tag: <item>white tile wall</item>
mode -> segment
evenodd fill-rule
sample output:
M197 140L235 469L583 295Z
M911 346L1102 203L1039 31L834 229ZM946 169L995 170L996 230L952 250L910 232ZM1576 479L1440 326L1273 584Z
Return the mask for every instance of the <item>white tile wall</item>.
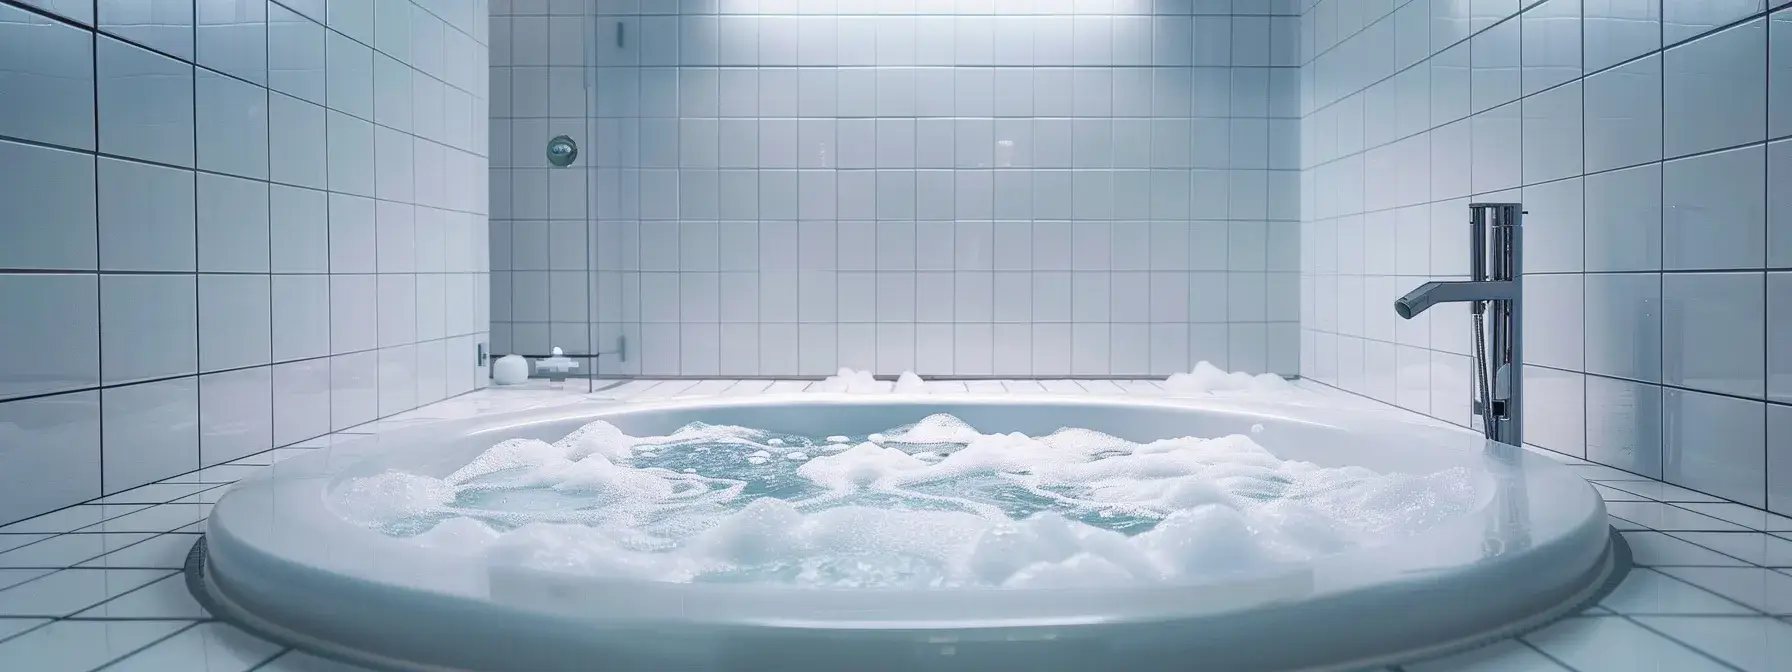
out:
M610 349L619 335L629 340L629 360L601 360L602 372L623 375L815 375L848 365L890 375L911 368L925 375L1163 375L1205 359L1236 368L1294 373L1297 353L1297 18L1208 3L1096 3L1074 13L1054 3L948 3L871 4L598 3L594 41L581 38L581 3L513 3L493 20L494 143L493 186L494 346L501 351ZM548 138L563 133L579 139L583 153L573 169L549 170L542 152Z
M1788 99L1776 85L1792 71L1792 11L1783 0L1551 0L1499 3L1405 0L1377 3L1307 0L1300 25L1302 106L1301 359L1302 375L1459 423L1468 424L1468 313L1451 305L1406 322L1395 319L1387 302L1423 281L1465 274L1469 242L1462 222L1468 200L1525 202L1527 440L1534 444L1771 510L1792 512L1792 382L1792 351L1782 344L1792 311L1792 201L1779 185L1792 171Z
M266 0L0 0L0 222L0 414L0 524L330 432L474 388L478 346L486 342L486 237L486 140L470 131L485 126L487 3L341 2ZM387 355L412 362L401 378L382 382L376 375ZM421 30L434 51L412 53L412 30Z

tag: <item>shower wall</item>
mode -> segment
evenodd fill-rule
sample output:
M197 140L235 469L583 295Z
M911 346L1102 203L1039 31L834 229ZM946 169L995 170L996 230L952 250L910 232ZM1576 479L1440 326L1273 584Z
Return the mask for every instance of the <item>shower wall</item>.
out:
M481 385L476 349L485 341L485 7L480 1L168 0L0 0L0 384L0 525L388 416Z
M1323 0L1305 3L1302 19L1302 372L1307 377L1464 425L1469 424L1471 322L1465 304L1442 305L1411 321L1397 319L1390 302L1427 279L1462 278L1468 271L1467 204L1471 201L1522 201L1525 205L1525 433L1529 443L1759 507L1792 513L1792 327L1792 145L1792 12L1779 0L1417 0L1373 3Z
M511 190L509 298L494 292L495 341L530 352L582 336L588 323L600 349L625 338L630 357L600 364L608 375L822 375L844 365L885 374L1043 376L1142 376L1184 371L1203 358L1232 368L1295 373L1298 350L1297 18L1293 2L1204 0L701 0L681 2L596 2L588 52L561 46L573 17L512 17L511 117L517 165L504 173ZM588 210L560 199L577 188L578 172L538 169L545 139L579 125L580 112L590 114ZM562 89L580 84L574 66L587 54L595 93L588 110ZM552 13L558 3L528 3L537 12ZM589 267L573 252L590 243Z

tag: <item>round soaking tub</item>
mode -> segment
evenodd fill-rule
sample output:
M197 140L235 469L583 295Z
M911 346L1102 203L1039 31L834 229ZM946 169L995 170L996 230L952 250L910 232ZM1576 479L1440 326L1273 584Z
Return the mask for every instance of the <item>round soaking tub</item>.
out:
M238 483L215 505L189 571L196 595L220 617L293 646L370 667L399 670L833 671L1128 670L1349 670L1437 655L1539 626L1595 600L1627 566L1626 553L1609 530L1603 503L1588 483L1550 459L1454 430L1407 423L1378 413L1233 401L1099 398L806 395L571 406L447 422L368 437L279 463L262 475ZM740 583L668 582L595 577L444 551L350 522L339 509L342 483L394 470L442 478L506 438L555 440L596 419L632 435L668 434L692 422L753 427L801 435L866 435L939 413L951 413L979 431L1044 435L1062 427L1090 428L1131 442L1246 434L1280 459L1404 474L1466 469L1473 503L1419 531L1373 546L1206 580L1162 584L1024 589L964 588L820 588Z

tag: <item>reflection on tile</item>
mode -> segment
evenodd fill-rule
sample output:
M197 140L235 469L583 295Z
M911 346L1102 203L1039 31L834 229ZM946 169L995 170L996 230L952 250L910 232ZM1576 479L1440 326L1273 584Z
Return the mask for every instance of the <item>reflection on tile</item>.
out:
M166 532L204 519L211 509L210 504L189 504L171 503L159 505L143 510L108 520L86 528L82 528L79 532L142 532L157 533Z
M1662 532L1638 531L1622 534L1633 554L1633 561L1640 566L1747 566L1742 561Z
M0 569L0 591L44 576L55 570L48 569Z
M1672 535L1757 565L1768 567L1792 567L1792 541L1771 535L1758 533L1692 532L1673 532Z
M1709 495L1659 481L1622 481L1602 483L1616 489L1641 495L1651 500L1665 502L1717 502L1721 499Z
M1598 464L1589 462L1569 465L1574 467L1573 473L1588 480L1605 482L1644 481L1651 480L1646 477L1630 472Z
M28 546L0 554L0 567L20 567L61 568L70 567L90 559L121 549L149 538L151 534L131 533L112 534L72 534L59 536Z
M1664 64L1664 117L1665 153L1672 157L1764 140L1767 122L1766 50L1769 33L1764 19L1758 19L1665 51ZM1723 18L1718 25L1760 8L1761 0L1667 0L1667 8L1682 6L1755 5L1736 16ZM1664 31L1672 44L1675 24L1671 11ZM1724 101L1723 105L1707 104L1718 99Z
M1659 636L1624 618L1607 616L1570 618L1523 638L1553 658L1583 672L1627 672L1641 670L1673 670L1677 672L1696 672L1726 670L1724 666L1686 647Z
M211 616L195 600L187 587L185 573L177 573L86 610L74 614L71 618L82 619L134 618L183 619L203 619Z
M1601 606L1621 614L1749 614L1752 610L1694 586L1646 568L1634 568L1617 589L1600 602Z
M49 622L49 619L24 618L0 618L0 642Z
M159 483L146 485L105 497L95 501L102 504L160 504L170 502L216 486L203 484L167 484Z
M215 484L231 483L256 473L265 467L253 465L241 465L225 464L206 468L198 471L169 478L162 482L167 483L192 483Z
M1674 270L1698 270L1761 269L1764 260L1765 220L1765 149L1760 145L1741 148L1670 161L1662 164L1662 268Z
M1773 672L1786 669L1792 661L1792 625L1776 619L1760 617L1724 618L1703 618L1655 616L1636 618L1642 625L1663 633L1748 672Z
M183 569L189 553L199 538L196 534L165 534L85 562L79 566L97 568L166 569Z
M48 625L0 644L0 660L31 661L33 672L87 672L189 626L187 621L63 621Z
M108 668L108 672L159 672L175 670L201 670L205 672L243 672L271 659L280 652L281 647L248 634L230 625L219 622L203 623L160 642Z
M1661 431L1661 387L1643 383L1599 376L1586 376L1584 405L1586 410L1586 455L1591 460L1654 478L1661 477L1662 438ZM1627 483L1614 486L1624 488Z
M0 615L21 616L63 617L143 586L170 573L158 570L122 570L66 569L0 592Z
M1568 672L1568 668L1564 668L1536 650L1517 640L1507 640L1499 643L1458 654L1419 663L1403 665L1401 669L1411 672Z
M1666 567L1660 571L1729 598L1735 601L1772 615L1792 615L1792 576L1769 569L1749 568L1687 567Z
M89 526L105 520L148 508L144 505L132 504L87 504L70 507L22 521L0 528L0 533L63 533Z
M290 651L266 665L256 668L256 672L368 672L365 668L349 665L297 651Z
M1617 489L1603 483L1592 484L1596 491L1600 493L1602 500L1608 502L1627 502L1650 501L1647 497Z
M1670 385L1757 399L1765 393L1764 358L1766 338L1765 279L1762 273L1679 273L1662 275L1662 302L1663 382Z
M1680 507L1739 524L1754 530L1777 532L1792 531L1792 518L1771 513L1754 508L1732 503L1682 503Z
M54 535L43 533L37 534L0 534L0 554L8 551L35 543L48 538Z
M1767 509L1782 513L1792 513L1792 406L1770 404L1767 408L1767 448L1768 456L1766 472L1768 491Z
M99 392L91 391L0 403L0 466L0 523L75 504L100 494L100 458L101 412ZM31 318L4 311L7 301L0 297L0 321ZM20 357L36 359L52 355L40 350L19 350ZM0 281L0 295L20 288ZM6 328L0 325L0 343L17 344L7 340ZM2 379L0 389L9 387ZM52 297L38 297L54 302ZM0 368L10 368L3 361Z
M1611 502L1606 505L1610 515L1628 520L1662 531L1747 531L1742 526L1669 505L1655 502Z
M1766 498L1762 467L1766 464L1765 403L1675 389L1666 389L1663 393L1664 424L1663 475L1665 480L1754 506L1765 506Z
M1660 381L1662 360L1661 323L1661 280L1658 274L1603 274L1586 276L1586 291L1585 351L1587 372L1648 382Z

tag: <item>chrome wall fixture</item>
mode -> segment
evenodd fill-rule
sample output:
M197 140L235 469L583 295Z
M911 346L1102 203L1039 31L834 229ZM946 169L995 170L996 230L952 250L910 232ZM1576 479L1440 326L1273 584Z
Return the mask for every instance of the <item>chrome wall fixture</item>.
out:
M575 161L579 152L576 142L568 136L561 135L555 137L548 142L546 150L547 159L554 167L567 167Z
M1470 302L1474 326L1474 413L1481 418L1483 433L1490 439L1507 444L1522 445L1522 345L1521 341L1522 255L1522 205L1515 203L1471 203L1471 264L1469 281L1428 282L1394 302L1397 315L1408 320L1439 302ZM1490 326L1485 317L1490 310L1492 314Z

